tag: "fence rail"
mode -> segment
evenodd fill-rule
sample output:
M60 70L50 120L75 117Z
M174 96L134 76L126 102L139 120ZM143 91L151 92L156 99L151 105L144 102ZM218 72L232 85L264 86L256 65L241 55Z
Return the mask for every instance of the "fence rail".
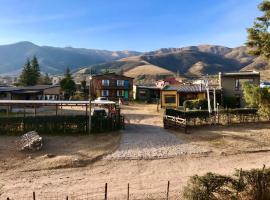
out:
M120 195L117 196L113 195L109 195L115 190L111 190L108 183L105 183L104 187L100 188L97 190L89 192L79 193L66 194L54 193L45 193L39 192L41 193L34 192L19 196L18 195L10 196L0 195L1 199L12 200L98 200L119 199L125 199L130 200L131 198L138 199L136 193L131 193L139 191L134 187L130 187L132 186L129 182L127 185L126 191ZM167 181L167 184L164 184L164 191L160 192L155 192L160 198L161 199L168 200L173 197L170 192L170 181ZM144 190L151 189L155 189L153 188L144 188ZM150 193L149 195L146 196L150 196Z
M262 122L266 120L261 119L258 113L257 114L257 109L227 109L216 112L209 113L209 112L204 110L192 111L187 111L187 112L174 109L166 109L163 119L164 128L168 128L175 129L183 128L186 134L188 128L206 125L214 125L212 124L226 125L239 123Z

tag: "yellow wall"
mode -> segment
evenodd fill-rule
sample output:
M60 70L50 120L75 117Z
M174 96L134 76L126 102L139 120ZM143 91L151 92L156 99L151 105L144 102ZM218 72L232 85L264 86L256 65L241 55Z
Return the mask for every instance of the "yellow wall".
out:
M178 105L177 91L161 91L161 107L177 107ZM176 99L175 98L175 103L167 103L166 105L165 100L165 96L168 95L172 96L174 95Z
M206 94L204 93L198 93L197 98L201 100L206 99Z
M177 91L161 91L161 107L179 107L180 105L179 106L179 101L181 94L182 93L177 93ZM203 91L202 93L197 93L195 98L191 98L194 97L194 94L186 94L185 92L185 96L189 98L196 99L202 99L200 100L206 99L206 95ZM165 100L165 96L167 95L175 95L176 101L175 103L167 103L166 105Z

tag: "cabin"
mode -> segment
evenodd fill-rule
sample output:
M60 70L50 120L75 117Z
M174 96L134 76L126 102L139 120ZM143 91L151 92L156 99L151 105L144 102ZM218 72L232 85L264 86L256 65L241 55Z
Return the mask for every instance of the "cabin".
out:
M115 73L107 73L105 74L98 75L94 75L92 76L91 85L91 93L95 98L102 97L106 97L110 100L114 101L120 99L126 100L127 101L133 99L133 78L122 75L119 75Z
M165 108L167 107L171 108L175 108L182 107L185 100L193 100L198 99L200 100L207 99L207 91L205 85L201 84L192 84L190 85L168 85L164 87L161 91L161 97L160 101L161 107ZM214 93L216 96L217 102L219 102L221 98L222 93L221 92L221 88L215 85L210 85L212 86L209 86L210 99L214 100Z
M236 107L245 107L245 104L243 92L243 84L248 82L248 83L260 86L260 73L255 71L242 71L244 72L226 73L219 73L219 85L222 89L224 99L225 98L235 98L236 100Z
M160 98L160 93L161 89L159 87L155 86L150 86L134 85L133 88L133 96L134 100L141 101L149 103L156 103Z
M61 87L58 85L34 85L36 86L16 87L0 87L0 100L59 100L61 97Z

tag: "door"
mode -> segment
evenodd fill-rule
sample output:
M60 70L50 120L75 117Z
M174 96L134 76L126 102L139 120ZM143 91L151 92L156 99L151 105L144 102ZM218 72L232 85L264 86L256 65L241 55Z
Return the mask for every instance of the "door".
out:
M124 99L127 100L129 99L129 94L128 90L125 90L124 93Z

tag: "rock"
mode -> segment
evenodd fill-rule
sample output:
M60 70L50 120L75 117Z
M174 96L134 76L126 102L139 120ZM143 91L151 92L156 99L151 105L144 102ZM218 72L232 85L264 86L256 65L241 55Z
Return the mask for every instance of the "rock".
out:
M51 158L56 157L56 155L54 154L46 154L46 157Z
M41 150L43 144L43 140L41 136L40 137L36 131L31 131L21 136L17 142L18 147L20 151L26 151L24 150L32 151L36 151Z

